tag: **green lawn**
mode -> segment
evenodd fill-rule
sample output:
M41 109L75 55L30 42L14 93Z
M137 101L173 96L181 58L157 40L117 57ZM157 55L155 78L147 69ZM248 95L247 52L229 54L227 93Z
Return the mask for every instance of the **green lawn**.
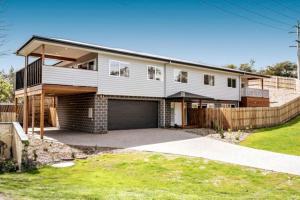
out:
M300 116L287 123L280 126L269 128L260 129L240 143L242 145L259 149L262 149L282 153L296 155L300 156Z
M45 167L33 172L17 174L17 173L0 175L0 192L15 199L189 199L290 199L300 199L300 177L263 171L210 161L202 159L146 153L121 153L117 154L106 154L98 156L85 160L77 161L75 166L68 168L59 169L50 167Z

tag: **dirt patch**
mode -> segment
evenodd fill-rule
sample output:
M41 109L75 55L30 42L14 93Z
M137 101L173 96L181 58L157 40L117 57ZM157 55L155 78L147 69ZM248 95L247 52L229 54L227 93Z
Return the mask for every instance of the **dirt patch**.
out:
M10 198L6 195L5 195L2 193L0 193L0 200L11 200L11 198Z
M40 139L39 135L35 134L28 134L29 141L28 154L28 159L33 162L37 166L45 165L50 164L56 163L64 161L69 161L77 159L85 159L90 156L98 154L104 152L108 152L114 150L113 148L94 147L80 146L68 145L57 141L52 139Z
M226 131L223 133L218 133L214 130L212 129L201 128L197 129L189 129L185 131L191 133L192 133L197 135L209 137L226 142L230 143L237 144L244 140L250 135L253 133L251 130L243 131Z

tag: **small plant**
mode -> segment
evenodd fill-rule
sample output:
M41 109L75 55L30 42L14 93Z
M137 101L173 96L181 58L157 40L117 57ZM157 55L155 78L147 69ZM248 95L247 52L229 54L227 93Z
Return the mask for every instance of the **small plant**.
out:
M71 155L72 159L75 159L76 157L76 156L75 152L72 152Z
M15 172L17 170L17 166L15 162L11 160L1 160L0 163L0 173L11 172Z
M241 130L238 130L237 134L235 138L235 139L239 141L240 139L241 134Z
M222 139L226 138L225 137L224 131L225 130L221 129L220 128L219 133Z

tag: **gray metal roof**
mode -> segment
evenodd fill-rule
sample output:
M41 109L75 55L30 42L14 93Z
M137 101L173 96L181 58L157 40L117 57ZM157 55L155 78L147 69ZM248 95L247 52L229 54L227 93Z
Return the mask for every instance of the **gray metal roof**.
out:
M35 40L40 41L56 43L67 45L71 45L83 48L90 49L107 52L126 55L130 56L134 56L143 58L157 60L169 63L179 64L209 69L214 70L223 71L245 75L248 75L253 76L259 78L270 78L269 76L253 73L239 70L235 69L231 69L214 65L211 65L207 64L188 61L179 59L161 56L150 54L133 51L122 49L117 48L113 48L97 45L68 40L56 38L51 38L33 35L25 44L23 44L16 52L17 55L21 55L20 52L23 49L30 43Z
M215 99L206 96L195 94L183 91L179 91L181 92L178 92L174 94L167 97L169 99L177 99L181 98L188 99L194 99L209 100L213 100Z

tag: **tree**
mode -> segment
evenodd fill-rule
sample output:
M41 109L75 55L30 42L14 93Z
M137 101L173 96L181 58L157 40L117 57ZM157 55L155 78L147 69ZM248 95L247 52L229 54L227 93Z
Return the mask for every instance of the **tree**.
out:
M263 70L262 73L266 75L272 75L276 76L291 77L296 78L297 76L297 64L293 63L289 61L285 61L283 62L277 63L271 66L267 66L266 70Z
M12 102L13 96L13 86L11 82L1 73L0 76L0 102Z
M250 63L244 63L239 65L241 66L237 67L236 65L232 64L227 65L224 67L232 69L237 69L248 72L255 72L256 70L254 68L255 61L252 59L248 62Z
M231 69L237 69L237 66L233 64L228 64L230 65L226 65L225 67Z
M5 71L0 71L0 102L12 102L13 100L14 94L13 96L13 91L14 73L14 68L12 67L11 66L8 72L9 73L5 73Z
M245 71L248 72L253 72L257 71L253 68L255 63L255 62L252 58L249 62L250 63L245 63L240 65L239 70Z

